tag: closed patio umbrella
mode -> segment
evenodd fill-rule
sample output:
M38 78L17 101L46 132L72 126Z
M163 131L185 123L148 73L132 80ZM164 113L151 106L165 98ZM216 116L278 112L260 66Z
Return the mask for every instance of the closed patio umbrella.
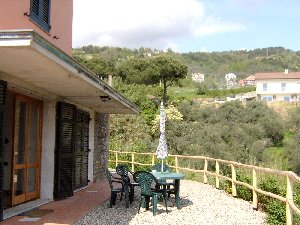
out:
M163 159L165 159L168 155L168 150L166 141L165 130L166 115L165 112L163 102L161 102L160 111L160 132L159 143L156 152L157 158L162 160L161 166L161 170L163 173Z

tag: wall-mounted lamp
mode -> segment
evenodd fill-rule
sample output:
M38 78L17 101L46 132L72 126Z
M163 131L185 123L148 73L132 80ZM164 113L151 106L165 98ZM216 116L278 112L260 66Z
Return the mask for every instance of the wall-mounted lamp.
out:
M30 16L29 12L25 12L24 15L25 16L29 17Z
M111 99L111 97L109 96L100 96L100 100L103 102L110 101Z
M55 35L54 34L53 39L59 39L59 36Z

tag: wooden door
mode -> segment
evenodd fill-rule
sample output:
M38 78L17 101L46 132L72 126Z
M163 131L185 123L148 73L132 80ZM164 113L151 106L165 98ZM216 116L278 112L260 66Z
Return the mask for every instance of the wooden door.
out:
M14 138L13 153L13 171L12 194L12 205L18 204L38 198L40 190L40 164L41 146L42 124L42 102L28 97L17 95L15 102Z

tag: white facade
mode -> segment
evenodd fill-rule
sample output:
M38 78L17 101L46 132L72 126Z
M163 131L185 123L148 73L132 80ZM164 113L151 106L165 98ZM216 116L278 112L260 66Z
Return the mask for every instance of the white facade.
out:
M235 85L236 83L236 75L232 73L229 73L225 75L225 78L227 87L231 87Z
M300 101L300 73L283 73L281 74L275 73L273 78L271 73L269 74L262 74L264 75L258 74L256 81L256 93L258 97L262 100L267 101L282 101L293 102Z

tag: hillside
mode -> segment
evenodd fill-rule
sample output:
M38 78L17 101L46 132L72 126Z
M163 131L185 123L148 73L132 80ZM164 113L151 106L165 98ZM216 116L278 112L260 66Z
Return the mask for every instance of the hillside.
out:
M163 52L159 50L146 48L134 49L111 47L103 47L90 45L72 50L75 57L82 56L89 58L96 57L102 57L115 63L126 60L133 57L141 58L148 57L159 54L168 54L184 63L184 64L188 65L189 70L189 74L196 72L204 73L204 74L217 80L223 79L225 74L231 72L236 74L239 80L257 72L264 72L283 71L287 68L291 71L300 71L300 51L294 51L280 47L272 47L247 51L237 51L215 52L207 53L209 52L200 52L178 53L172 51L171 49L167 52Z
M275 111L285 120L287 120L289 117L289 113L294 109L297 107L299 107L299 104L290 102L268 102L267 105Z

